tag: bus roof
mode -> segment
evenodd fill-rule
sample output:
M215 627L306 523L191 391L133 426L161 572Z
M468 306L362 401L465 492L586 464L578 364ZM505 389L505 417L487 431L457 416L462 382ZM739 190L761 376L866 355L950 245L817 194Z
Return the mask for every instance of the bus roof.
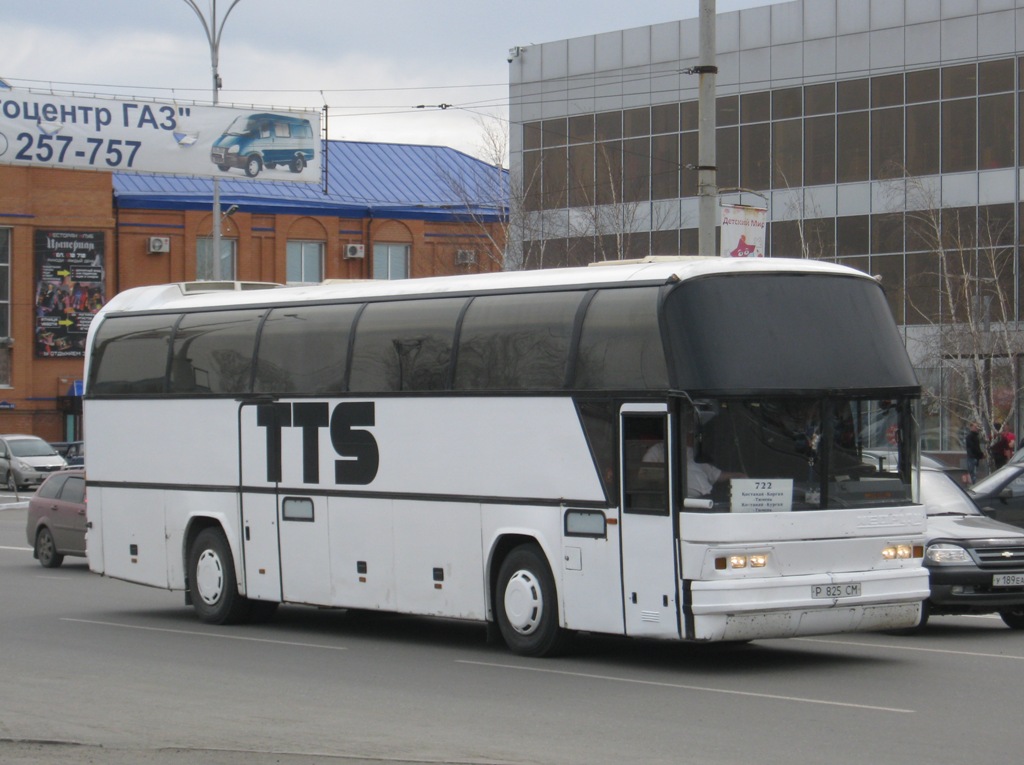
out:
M609 286L631 283L660 283L686 280L714 274L741 273L825 273L871 279L868 275L848 267L813 260L777 258L738 259L701 256L655 257L638 260L600 263L591 266L393 280L336 280L313 285L285 287L262 283L226 282L191 282L132 288L117 295L107 302L101 313L197 309L217 307L366 299L541 290L560 288Z

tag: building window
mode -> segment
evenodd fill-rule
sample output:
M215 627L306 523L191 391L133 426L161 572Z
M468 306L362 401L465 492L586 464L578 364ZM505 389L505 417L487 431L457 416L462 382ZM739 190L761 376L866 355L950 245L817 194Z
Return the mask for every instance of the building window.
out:
M12 385L11 366L10 313L10 296L11 228L0 228L0 386L8 386Z
M409 264L410 246L406 244L389 244L379 243L374 245L373 256L373 279L403 279L409 277Z
M220 244L219 274L214 275L213 248L212 237L197 238L197 265L196 276L197 280L234 280L236 276L236 264L237 240L222 238Z
M287 241L286 279L287 283L320 283L323 279L323 263L324 243L313 241Z

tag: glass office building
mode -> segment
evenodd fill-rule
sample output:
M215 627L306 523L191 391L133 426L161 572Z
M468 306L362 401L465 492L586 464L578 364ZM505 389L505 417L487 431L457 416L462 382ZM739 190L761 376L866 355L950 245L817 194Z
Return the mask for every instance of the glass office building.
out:
M880 277L930 398L923 429L925 450L957 452L969 414L962 405L965 385L985 388L986 416L1016 423L1024 344L1016 339L1021 310L1021 114L1024 109L1024 0L796 0L717 15L716 24L716 178L723 202L768 205L767 255L836 260ZM697 251L698 75L699 19L694 19L510 49L512 195L526 268ZM966 342L964 327L985 335ZM950 340L949 327L960 327L958 340ZM964 375L963 365L981 370Z

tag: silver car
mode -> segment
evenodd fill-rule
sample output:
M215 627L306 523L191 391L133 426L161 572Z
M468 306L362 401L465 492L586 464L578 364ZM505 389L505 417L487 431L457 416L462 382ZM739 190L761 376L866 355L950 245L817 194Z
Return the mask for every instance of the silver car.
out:
M21 488L39 485L50 473L66 468L66 463L51 444L36 436L20 434L0 435L0 482L11 491L16 491Z

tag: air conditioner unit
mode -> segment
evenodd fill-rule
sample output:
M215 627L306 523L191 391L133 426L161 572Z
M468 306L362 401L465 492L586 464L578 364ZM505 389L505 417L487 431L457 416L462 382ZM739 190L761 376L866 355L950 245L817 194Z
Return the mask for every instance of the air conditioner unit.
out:
M456 255L456 265L471 265L477 263L477 254L475 250L457 250Z
M361 259L365 257L365 248L363 244L347 244L345 247L345 253L344 255L345 259Z
M149 237L148 242L148 252L151 254L165 253L170 251L170 237Z

